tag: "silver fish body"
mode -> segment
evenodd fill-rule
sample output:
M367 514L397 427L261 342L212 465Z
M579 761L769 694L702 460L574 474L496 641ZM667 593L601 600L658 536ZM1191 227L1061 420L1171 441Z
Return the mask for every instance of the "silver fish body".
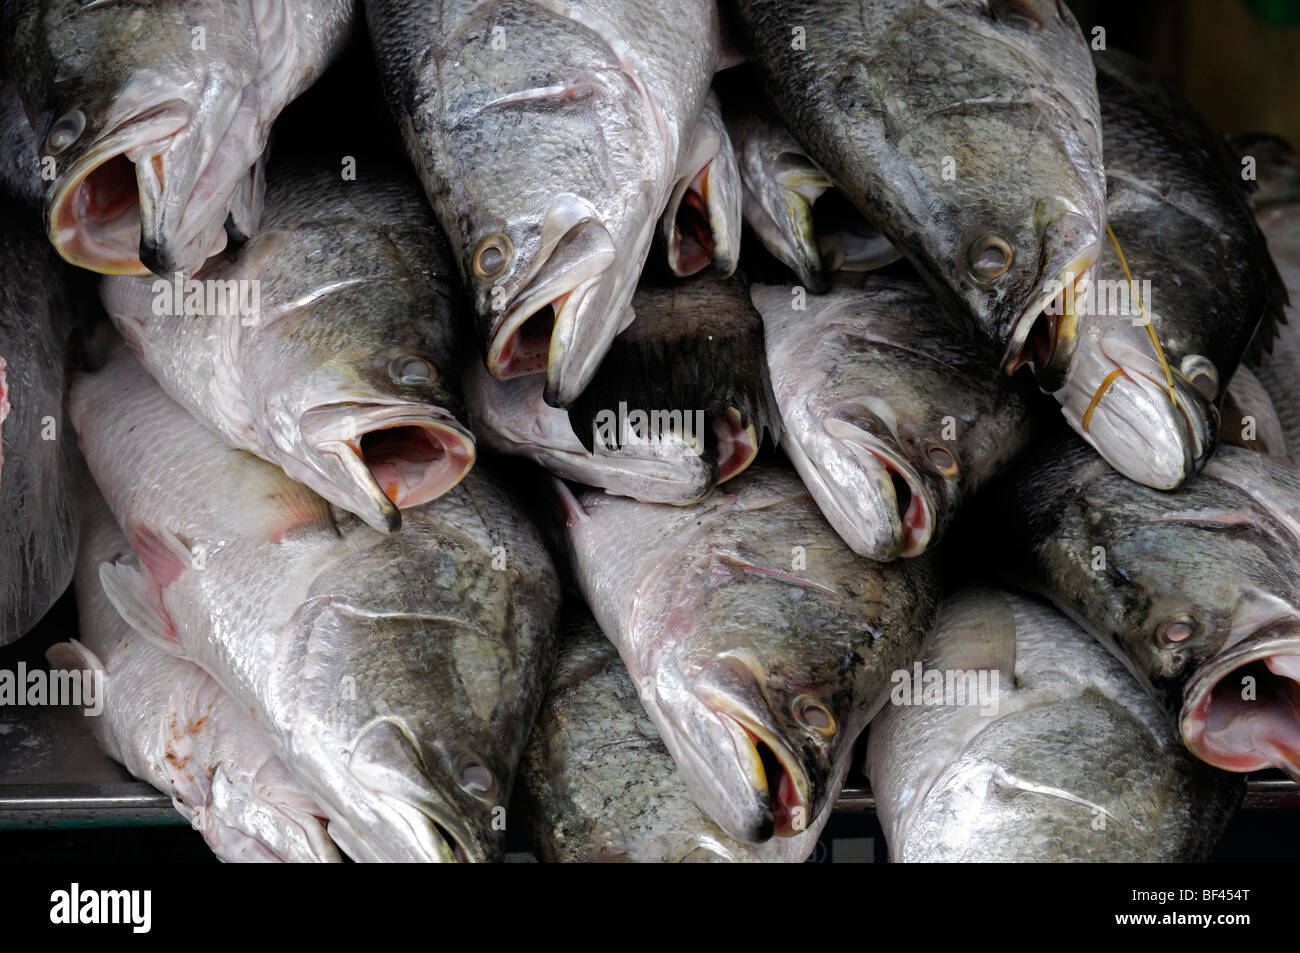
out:
M890 672L911 663L933 619L938 585L927 559L889 565L861 560L838 539L795 474L781 469L753 468L690 509L669 508L557 485L569 557L580 588L601 627L617 646L644 706L699 807L732 838L756 843L805 831L836 794L835 782L860 730L885 700Z
M807 859L832 811L828 806L803 833L752 844L729 837L697 807L685 788L679 772L644 708L617 650L584 609L566 609L560 647L548 694L529 742L520 771L521 793L526 804L531 840L542 859L549 862L776 862L797 863Z
M719 25L714 4L699 0L585 0L559 5L531 0L370 0L365 8L386 95L430 201L451 238L477 316L480 341L488 370L500 380L545 371L547 403L566 407L582 392L626 318L636 283L696 130L718 57Z
M158 0L148 3L86 3L81 0L21 0L6 6L3 34L15 38L9 58L43 156L53 161L55 174L45 190L45 219L50 239L67 261L106 274L191 273L226 245L228 219L241 236L255 232L261 210L262 162L273 120L322 72L349 36L355 5L353 0L236 0Z
M755 286L750 293L764 320L768 360L783 424L782 446L832 526L855 552L879 560L916 556L937 542L964 502L1026 446L1033 432L1030 404L1015 382L988 373L988 353L972 342L952 340L936 310L936 300L920 282L872 276L861 289L841 287L824 296L803 297L799 288Z
M329 169L294 167L272 171L263 228L232 260L214 264L195 281L104 278L100 295L117 328L168 393L232 445L257 454L380 531L398 528L403 511L452 489L475 462L475 440L458 418L462 413L458 375L454 374L455 330L462 306L445 239L409 177L375 171L351 184Z
M100 372L77 379L71 409L92 472L142 565L139 572L119 564L101 568L101 583L123 617L162 647L203 667L267 729L277 752L320 806L332 839L355 860L478 861L499 856L503 816L515 769L538 706L552 655L559 585L541 540L526 518L489 476L474 474L451 493L411 510L401 533L382 535L349 516L337 517L326 502L267 463L225 444L167 397L120 345Z
M1185 744L1204 761L1233 772L1275 767L1300 778L1300 474L1291 462L1238 447L1222 447L1198 477L1172 493L1153 490L1117 474L1079 442L1069 439L1039 447L990 497L989 530L1005 541L1005 552L995 563L1006 582L1047 596L1125 662L1179 727Z
M102 563L137 564L126 540L98 492L91 486L82 498L83 528L77 567L78 641L55 644L46 654L53 668L94 673L102 681L101 714L88 719L102 749L135 775L165 792L221 860L231 862L340 862L340 855L328 836L317 805L277 755L266 732L233 697L199 666L162 651L130 627L111 604L99 582Z
M1242 779L1208 767L1190 756L1158 707L1124 667L1079 627L1044 603L997 590L965 589L946 599L923 654L923 684L898 682L897 697L870 723L866 767L893 861L914 862L1184 862L1207 859L1245 791Z
M1084 278L1100 251L1106 214L1098 101L1088 46L1067 7L1052 0L994 0L988 3L920 3L912 1L736 0L735 4L756 70L786 126L839 189L925 276L950 318L995 345L994 364L1011 370L1030 362L1042 381L1057 380L1068 362L1074 328L1070 316L1044 316L1055 295L1049 284Z

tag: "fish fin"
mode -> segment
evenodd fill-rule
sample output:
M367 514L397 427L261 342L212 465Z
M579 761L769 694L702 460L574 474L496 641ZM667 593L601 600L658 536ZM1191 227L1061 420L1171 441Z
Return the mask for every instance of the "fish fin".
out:
M938 624L926 647L926 663L931 668L960 671L992 670L1014 683L1017 650L1015 614L1010 604L1001 594L989 590L950 598L941 606Z
M123 619L144 637L168 654L183 657L176 628L162 602L160 586L144 573L130 566L105 562L100 564L100 581L106 595Z
M585 509L565 482L559 478L551 477L553 488L559 500L566 525L572 525L576 523L586 521L589 517Z
M161 589L166 587L191 567L191 549L174 534L166 530L155 530L149 527L137 524L131 527L128 537L132 549L138 555L145 570Z
M323 529L333 527L335 522L329 503L303 485L295 484L275 491L270 495L274 504L259 511L268 514L267 520L258 527L259 536L270 542L279 544L289 534L301 529Z

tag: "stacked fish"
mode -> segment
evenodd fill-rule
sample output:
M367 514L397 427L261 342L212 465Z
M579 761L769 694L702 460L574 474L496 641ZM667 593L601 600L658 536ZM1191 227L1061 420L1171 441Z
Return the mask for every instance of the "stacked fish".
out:
M1300 343L1283 310L1300 288L1300 157L1272 138L1231 144L1137 60L1091 45L1057 0L731 0L365 0L154 0L148 3L4 0L0 237L0 643L29 631L75 576L81 638L50 648L50 664L104 679L105 713L92 726L105 752L168 794L222 860L496 860L515 825L544 860L797 861L809 856L850 771L869 775L892 856L899 860L1183 860L1207 857L1241 799L1245 772L1278 769L1300 780L1300 467ZM345 50L368 44L406 156L268 159L277 117Z

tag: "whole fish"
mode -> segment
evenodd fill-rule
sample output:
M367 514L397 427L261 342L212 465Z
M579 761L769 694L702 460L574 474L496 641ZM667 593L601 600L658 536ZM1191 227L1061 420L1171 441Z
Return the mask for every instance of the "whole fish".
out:
M888 565L857 558L836 536L795 474L782 469L753 468L691 509L670 508L557 485L573 575L603 631L615 642L646 709L698 806L731 837L751 843L804 832L837 793L835 784L862 728L887 697L890 672L912 663L933 620L938 584L928 559Z
M830 290L834 270L863 271L891 263L900 257L889 240L869 226L843 198L834 185L768 108L754 96L739 93L728 98L724 113L736 153L743 189L743 216L767 251L793 271L801 284L816 295Z
M1239 773L1275 766L1300 779L1300 472L1289 462L1237 447L1222 447L1199 476L1172 494L1149 489L1114 472L1078 441L1070 439L1042 446L992 494L987 524L1007 550L992 562L1006 582L1047 596L1121 658L1178 723L1185 744L1203 761Z
M832 526L856 553L879 560L916 556L935 544L965 501L1025 446L1033 433L1031 406L1014 381L988 373L987 349L965 340L953 340L936 313L936 300L920 282L874 276L861 289L841 287L824 296L803 299L798 288L759 285L751 289L753 302L763 316L769 365L783 426L781 445Z
M559 584L540 537L512 501L487 475L471 474L455 491L408 512L402 533L382 535L346 514L338 519L326 502L269 464L225 444L168 397L120 344L99 372L77 379L70 407L91 470L141 563L140 572L121 564L100 569L104 590L125 619L160 646L203 667L266 728L278 754L320 806L333 841L354 860L447 861L497 858L510 787L552 663Z
M384 532L400 526L400 511L433 499L455 486L476 459L473 437L457 418L462 413L458 376L454 373L455 327L462 307L445 239L409 177L373 171L350 183L329 169L292 167L272 171L263 230L230 261L215 263L192 282L104 278L100 296L119 330L167 393L233 445L260 455L329 500Z
M222 861L340 862L341 858L327 834L318 806L276 754L264 729L202 668L158 649L126 623L110 603L100 583L100 564L139 565L98 491L89 487L82 500L82 543L77 559L76 585L80 640L55 644L45 654L53 667L69 671L91 671L101 681L101 715L88 719L102 749L134 774L170 796L175 806Z
M1090 333L1095 345L1077 351L1062 398L1068 421L1125 475L1159 489L1173 489L1203 465L1213 450L1225 389L1259 327L1257 348L1268 349L1287 297L1242 188L1225 171L1219 153L1221 138L1184 103L1176 112L1161 103L1178 101L1143 64L1117 51L1096 54L1105 143L1108 223L1119 249L1111 248L1096 269L1093 302L1080 308L1120 330ZM1153 330L1164 357L1141 340ZM1101 409L1095 430L1084 419L1093 407ZM1079 316L1081 340L1091 318ZM1114 339L1121 334L1138 346Z
M0 195L0 514L0 645L10 643L34 627L72 581L78 536L78 522L75 511L76 483L81 466L75 436L65 420L64 405L70 346L79 320L77 277L51 252L40 231L38 215Z
M1050 0L991 0L987 2L921 3L910 0L734 0L755 67L784 124L841 191L924 274L950 318L995 344L994 361L1009 371L1030 363L1043 382L1056 381L1068 363L1074 332L1073 315L1044 313L1061 289L1085 278L1100 251L1106 215L1097 94L1088 46L1066 5Z
M318 77L349 37L354 0L301 0L264 3L251 0L153 0L149 3L87 2L83 0L13 0L0 15L0 35L13 39L8 59L45 161L54 163L45 190L45 220L49 237L64 258L81 267L108 274L191 273L226 246L228 220L232 233L245 238L256 230L261 209L262 159L272 124L282 109Z
M729 837L700 811L688 794L670 754L640 702L636 688L617 652L585 609L566 609L559 651L548 693L520 767L520 790L528 818L531 841L546 862L803 862L811 853L832 810L827 806L805 832L752 845Z
M368 0L365 11L387 97L430 201L451 238L474 307L486 366L499 380L546 371L546 401L568 407L589 382L612 340L632 313L627 309L656 231L691 145L718 58L719 26L715 5L705 0L581 0L560 5L538 0Z
M1123 667L1080 628L1041 602L994 590L968 588L945 600L916 672L895 686L894 703L886 706L869 727L866 766L893 861L958 862L1189 862L1207 858L1242 798L1243 780L1201 764L1189 755L1157 705Z
M740 174L732 144L722 117L716 95L710 93L696 126L686 153L679 162L679 175L661 219L660 228L669 268L674 275L683 277L695 274L710 266L721 275L730 276L738 265L742 219L742 190Z
M639 318L614 343L591 385L568 412L545 404L543 375L497 382L479 365L467 369L465 390L475 431L492 450L530 458L556 475L643 501L681 505L698 501L717 485L743 471L753 460L766 433L777 425L760 320L741 281L702 275L687 282L643 280L633 301Z

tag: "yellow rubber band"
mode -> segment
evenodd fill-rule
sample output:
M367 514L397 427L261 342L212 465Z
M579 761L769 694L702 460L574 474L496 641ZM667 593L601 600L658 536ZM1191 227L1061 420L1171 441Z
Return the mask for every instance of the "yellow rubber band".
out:
M1124 376L1124 370L1117 368L1105 378L1092 399L1082 418L1082 428L1084 432L1088 432L1089 424L1092 415L1105 393L1117 378Z
M1179 406L1171 371L1155 330L1151 317L1141 299L1119 243L1108 222L1106 226L1107 234L1115 250L1133 295L1141 312L1146 319L1146 328L1164 372L1171 401L1175 407ZM1097 404L1101 391L1094 397L1092 407ZM1108 385L1103 382L1102 389Z

